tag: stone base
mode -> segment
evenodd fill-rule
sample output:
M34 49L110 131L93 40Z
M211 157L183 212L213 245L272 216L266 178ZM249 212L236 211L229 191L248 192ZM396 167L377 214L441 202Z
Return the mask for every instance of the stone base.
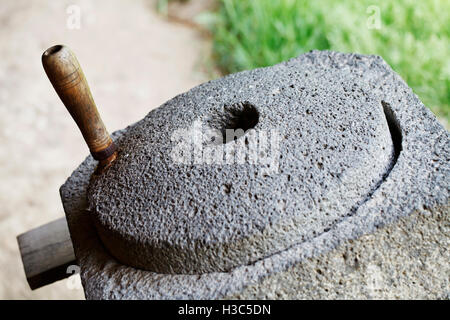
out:
M432 213L415 213L401 219L396 223L382 228L371 234L365 235L355 240L348 240L333 251L297 264L285 271L271 275L260 282L248 286L242 292L226 297L230 299L450 299L449 267L450 255L450 245L449 236L450 216L448 207L442 210L437 209Z

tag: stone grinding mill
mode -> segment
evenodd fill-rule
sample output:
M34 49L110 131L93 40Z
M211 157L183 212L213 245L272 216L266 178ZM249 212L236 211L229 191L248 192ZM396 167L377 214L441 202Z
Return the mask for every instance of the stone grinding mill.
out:
M56 91L79 127L92 153L71 175L60 190L66 218L20 235L18 239L27 278L33 289L67 276L67 265L80 265L83 285L87 299L345 298L444 298L449 296L449 209L450 145L449 134L406 84L380 57L316 50L274 66L239 73L205 83L168 101L138 122L109 136L99 116L82 71L73 53L66 46L54 46L44 53L42 59L45 70Z

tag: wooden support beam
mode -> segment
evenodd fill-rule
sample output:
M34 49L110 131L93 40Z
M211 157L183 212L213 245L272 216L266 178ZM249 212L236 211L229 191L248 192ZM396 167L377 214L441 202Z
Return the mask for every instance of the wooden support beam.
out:
M67 224L65 217L59 219L38 227L18 236L17 239L27 280L32 290L39 288L70 276L72 274L67 272L68 266L77 264Z

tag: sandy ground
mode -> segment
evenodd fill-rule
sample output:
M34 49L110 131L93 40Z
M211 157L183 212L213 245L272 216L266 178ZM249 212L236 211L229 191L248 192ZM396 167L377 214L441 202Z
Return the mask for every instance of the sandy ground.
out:
M64 215L58 192L59 187L77 166L88 154L88 150L77 128L52 88L42 68L40 58L43 51L54 44L66 44L75 52L83 68L100 112L109 131L119 129L140 119L149 111L174 96L206 80L207 76L201 67L209 49L207 41L200 36L199 32L180 23L169 22L155 11L155 1L147 0L46 1L28 0L2 0L0 7L0 206L0 299L80 299L84 297L78 278L62 281L34 291L29 290L24 273L15 236ZM76 5L81 9L80 29L69 29L67 23L75 22L71 5Z

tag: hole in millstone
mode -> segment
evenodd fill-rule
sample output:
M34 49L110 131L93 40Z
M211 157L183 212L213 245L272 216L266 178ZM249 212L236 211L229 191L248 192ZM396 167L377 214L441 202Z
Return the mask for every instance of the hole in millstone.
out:
M386 101L381 101L381 102L385 116L391 136L394 147L394 164L393 162L394 166L399 156L402 149L402 136L400 126L395 116L389 103L385 102Z
M248 130L254 128L257 124L259 120L259 114L256 108L251 104L247 102L243 102L241 103L236 103L232 105L223 107L223 111L210 117L207 121L207 124L209 128L220 132L221 139L214 139L213 143L219 140L224 144L238 139L244 135Z

